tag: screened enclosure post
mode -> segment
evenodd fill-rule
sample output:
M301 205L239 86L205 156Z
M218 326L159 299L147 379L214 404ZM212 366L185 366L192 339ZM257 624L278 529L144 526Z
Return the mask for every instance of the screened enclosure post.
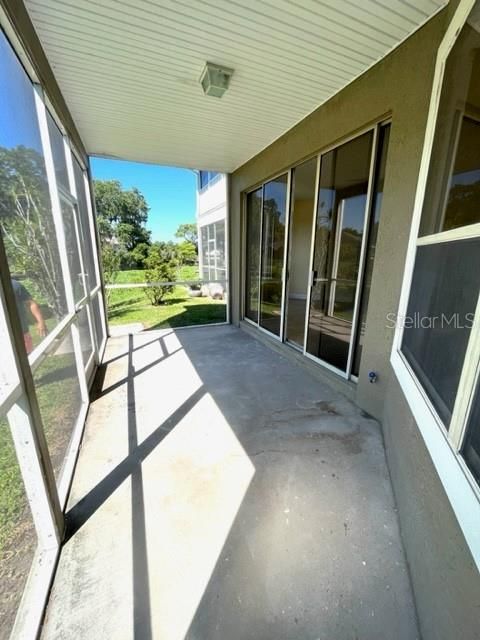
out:
M14 358L22 392L22 396L10 410L7 415L16 453L37 533L40 546L50 548L58 546L63 535L64 523L63 515L60 507L55 479L46 441L32 374L24 344L20 318L10 277L8 264L2 237L0 233L0 302L5 310L8 336L13 346Z
M94 351L97 352L97 339L96 332L91 311L91 299L90 294L91 288L90 283L90 279L86 270L83 243L80 226L80 216L81 218L79 199L77 191L73 165L72 152L68 139L64 136L64 147L70 192L74 197L77 203L76 209L74 211L74 222L75 230L79 252L79 257L81 268L81 275L84 288L87 298L85 306L90 335L92 339ZM84 233L90 233L90 229L86 229ZM83 368L83 359L80 358L81 363ZM87 393L86 401L88 401L88 388ZM88 242L88 238L84 239Z
M102 263L100 235L96 221L96 207L92 181L90 168L88 164L86 175L84 176L87 195L87 206L89 221L93 242L92 246L95 250L93 252L93 256L96 272L97 282L101 288L98 295L101 325L104 331L104 337L102 335L101 348L108 337L108 327L106 303L105 286ZM97 356L99 364L102 355L100 352Z
M34 89L36 107L41 137L42 147L45 160L45 164L55 230L66 296L68 312L75 313L75 304L67 255L68 256L62 217L59 192L58 191L54 164L49 135L47 119L46 108L43 100L41 87L36 85Z
M59 514L57 522L53 512L52 497L56 492L56 488L51 487L49 492L47 487L42 467L40 452L35 442L33 420L29 404L31 399L27 399L24 394L8 412L7 417L27 497L38 537L40 547L44 549L56 548L60 543L63 532L63 519Z
M85 306L90 334L92 336L94 348L96 343L94 332L89 311L89 295L88 282L85 276L85 267L79 223L78 198L77 196L70 145L64 136L64 150L66 161L70 193L74 196L78 207L72 206L74 228L75 232L76 244L77 244L83 285L87 298ZM89 392L83 360L80 332L77 314L77 320L72 323L71 330L74 353L82 400L85 404L89 402ZM72 297L73 295L73 285L70 279L70 284L72 288Z
M44 157L52 207L52 211L65 289L68 311L74 314L76 311L72 281L69 264L60 200L60 196L58 191L53 156L51 148L46 109L41 93L41 88L36 86L34 92ZM83 363L80 336L78 327L74 321L72 325L71 332L75 358L77 367L82 400L88 402L88 391ZM74 214L74 225L77 230L76 218Z

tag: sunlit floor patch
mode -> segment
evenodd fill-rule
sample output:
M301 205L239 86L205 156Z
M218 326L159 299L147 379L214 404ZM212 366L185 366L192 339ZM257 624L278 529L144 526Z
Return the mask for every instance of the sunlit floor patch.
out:
M45 621L42 640L111 640L308 640L325 639L412 640L418 636L414 607L379 426L339 393L240 330L227 326L139 334L110 340L105 358L107 364L98 379L69 503L67 542L63 548Z

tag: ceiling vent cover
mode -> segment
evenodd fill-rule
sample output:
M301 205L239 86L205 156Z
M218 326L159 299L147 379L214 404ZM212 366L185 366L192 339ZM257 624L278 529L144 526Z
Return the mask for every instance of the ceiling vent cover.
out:
M233 75L234 70L220 66L211 62L207 62L199 80L206 95L221 98L229 86L231 76Z

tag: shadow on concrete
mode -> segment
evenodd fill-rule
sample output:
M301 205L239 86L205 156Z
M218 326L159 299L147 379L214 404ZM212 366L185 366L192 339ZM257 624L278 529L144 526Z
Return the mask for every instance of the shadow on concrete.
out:
M126 405L128 453L109 473L81 497L67 515L67 541L74 544L83 527L128 478L131 484L130 503L131 517L133 628L122 637L138 640L250 640L332 639L407 640L417 637L415 610L406 568L379 426L337 392L285 358L231 326L170 331L145 342L145 334L116 339L121 346L128 339L128 348L105 362L118 367L121 358L127 358L127 374L104 389L106 367L98 372L93 399L110 395ZM143 402L156 403L189 378L197 385L158 426L143 431L142 411L135 393L136 380ZM92 628L70 621L68 610L54 611L52 629L64 627L65 639L74 628L77 640L86 640ZM109 581L90 567L74 568L74 586ZM151 399L142 387L164 378L177 360L177 375ZM115 636L114 611L105 611L102 628ZM86 598L85 611L96 606L94 589L76 594L76 598ZM95 558L95 540L78 541L87 557ZM159 343L161 352L149 361L148 350ZM252 475L242 476L242 459L252 467ZM58 608L64 587L61 583L56 587ZM134 353L146 356L134 367ZM126 398L117 395L126 384ZM222 449L222 437L230 443Z

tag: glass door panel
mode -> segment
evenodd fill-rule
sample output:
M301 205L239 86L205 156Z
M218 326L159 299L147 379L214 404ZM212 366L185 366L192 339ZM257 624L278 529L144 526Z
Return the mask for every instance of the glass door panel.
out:
M291 207L289 225L289 257L287 274L288 280L286 308L286 325L285 336L287 341L303 348L304 340L309 273L309 250L311 243L311 238L315 199L315 186L317 166L317 157L300 165L292 170L292 184Z
M269 182L264 185L261 255L260 310L259 324L276 335L280 336L282 307L283 273L285 246L285 236L287 193L288 175L285 174Z
M319 191L314 246L313 273L306 350L312 355L343 371L347 370L355 308L368 187L373 135L371 131L323 155L321 159Z
M376 155L377 159L376 166L376 170L369 225L368 238L366 244L366 254L361 299L358 316L356 342L352 366L352 374L358 377L360 370L360 365L365 333L369 298L372 280L378 230L379 225L385 177L385 171L390 131L390 124L380 126L379 133L379 140Z
M246 214L246 267L245 274L246 278L245 285L245 316L256 323L258 323L259 319L260 259L261 227L262 213L262 195L263 189L260 188L254 192L248 194L246 202L247 207Z

